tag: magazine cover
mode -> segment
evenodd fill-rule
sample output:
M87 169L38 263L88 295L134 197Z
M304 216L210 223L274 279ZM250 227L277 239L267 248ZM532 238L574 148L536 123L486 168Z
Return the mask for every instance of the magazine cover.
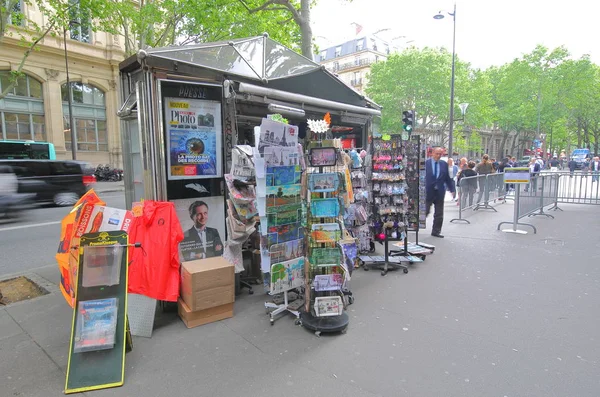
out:
M221 112L221 104L217 101L166 97L164 107L165 126L167 134L168 164L168 176L169 180L182 179L214 178L222 176L221 163L222 141Z
M225 219L225 201L223 196L222 196L172 200L175 206L176 213L180 223L181 227L184 232L184 238L179 245L181 261L188 261L198 259L203 259L222 255L224 244L226 240Z
M117 322L118 298L109 298L107 299L102 299L78 302L76 330L74 340L73 352L78 353L109 349L114 348Z

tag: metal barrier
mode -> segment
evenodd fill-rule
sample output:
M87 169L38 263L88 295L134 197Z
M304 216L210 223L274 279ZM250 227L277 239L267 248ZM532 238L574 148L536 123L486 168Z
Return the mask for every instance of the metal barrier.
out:
M558 176L559 179L557 187L557 203L589 204L596 205L600 205L600 172L589 172L577 171L572 173L568 171L560 171L556 172L544 172L543 175L550 173Z
M501 225L506 224L512 224L512 229L505 229L504 232L509 232L523 234L528 232L517 229L517 225L528 226L532 228L535 234L538 230L531 224L519 222L519 219L528 216L545 216L550 218L554 218L553 216L544 212L544 208L551 205L555 205L551 209L556 210L560 210L557 205L558 199L559 183L560 177L555 173L544 173L537 175L532 175L530 183L525 185L519 184L515 184L515 194L513 222L499 222L497 230L500 230ZM524 191L520 190L524 187Z
M460 184L457 188L458 196L459 214L458 218L454 218L449 222L464 222L470 224L470 221L462 217L464 211L472 208L474 211L482 209L489 209L497 212L497 210L489 203L498 200L506 199L506 186L503 181L504 173L494 173L496 174L480 175L461 178Z

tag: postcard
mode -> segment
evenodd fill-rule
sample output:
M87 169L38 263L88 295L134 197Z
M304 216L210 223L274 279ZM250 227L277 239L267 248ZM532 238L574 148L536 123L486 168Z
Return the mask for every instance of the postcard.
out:
M315 291L330 291L341 290L344 282L344 278L342 274L329 274L325 275L315 275L313 282L313 284Z
M269 249L270 255L270 263L276 263L288 261L296 258L304 256L305 249L304 244L304 239L300 239L272 245L271 245Z
M267 186L266 189L267 207L278 207L293 204L301 204L301 185L296 185L272 186Z
M291 166L296 166L300 164L299 159L300 155L296 146L292 147L264 147L264 157L266 167Z
M322 224L311 224L311 238L312 242L322 243L329 242L337 242L341 237L341 232L339 224L335 223L326 223Z
M343 310L343 305L342 300L340 296L328 296L326 297L316 297L314 306L315 314L318 317L337 316L342 314Z
M315 248L317 247L311 249L310 254L310 261L311 265L324 267L327 266L337 266L341 263L342 259L341 252L339 248Z
M269 226L278 226L287 224L296 223L300 221L301 212L300 208L294 210L288 211L281 211L267 215L267 221Z
M267 186L276 186L297 184L301 184L301 173L300 166L289 166L267 167L266 175L267 177Z
M284 262L271 265L270 277L271 281L270 291L272 295L279 293L303 286L304 284L304 268L305 260L303 256L299 258Z
M265 148L270 146L287 147L292 147L296 148L298 141L298 127L263 118L260 128L259 144L258 147L260 153L263 154Z
M333 147L328 147L324 148L310 148L310 166L332 166L336 165L337 159L337 150Z
M315 199L311 201L311 217L337 217L340 212L340 206L338 198L327 198L325 199Z
M304 229L300 223L295 223L291 224L277 226L272 226L268 227L267 234L267 242L268 246L285 242L292 240L300 239L304 237Z
M320 174L314 173L308 175L308 185L311 192L331 192L339 190L339 182L340 182L338 173L324 173Z

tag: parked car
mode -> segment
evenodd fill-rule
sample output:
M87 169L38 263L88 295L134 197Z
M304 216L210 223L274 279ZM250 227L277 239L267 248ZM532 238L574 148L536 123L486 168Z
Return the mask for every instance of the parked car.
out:
M58 206L64 206L73 205L84 194L95 181L94 170L89 163L78 161L21 160L0 160L0 165L9 166L17 177L18 183L18 193L25 194L34 194L34 200L39 203L52 203Z

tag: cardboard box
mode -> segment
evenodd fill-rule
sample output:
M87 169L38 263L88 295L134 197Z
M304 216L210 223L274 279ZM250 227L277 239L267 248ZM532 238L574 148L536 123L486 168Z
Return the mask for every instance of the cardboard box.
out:
M211 308L234 302L235 298L235 282L234 265L230 263L221 256L212 258L183 262L181 270L181 296L183 300L192 312Z
M178 301L178 313L187 328L191 328L214 322L233 317L233 303L230 303L204 310L196 311L192 311L181 298Z

